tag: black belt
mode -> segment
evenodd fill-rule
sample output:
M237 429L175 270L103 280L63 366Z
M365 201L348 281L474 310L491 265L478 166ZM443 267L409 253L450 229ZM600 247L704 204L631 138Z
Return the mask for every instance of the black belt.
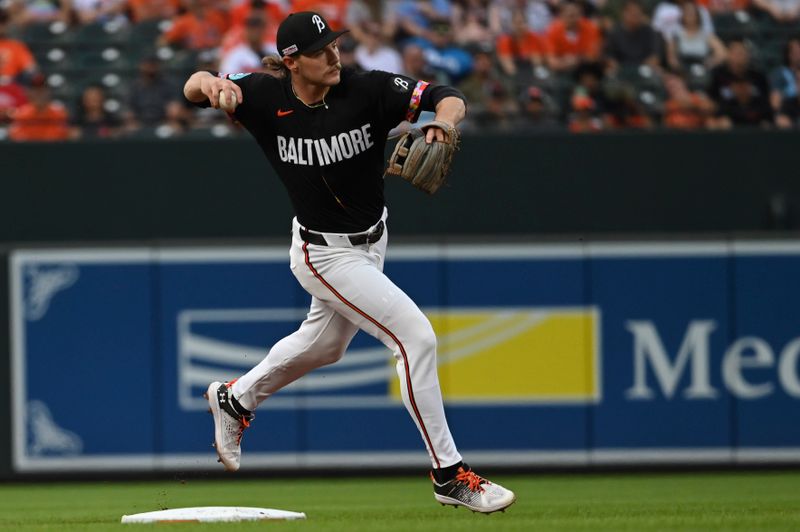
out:
M368 233L353 235L349 235L348 239L353 246L359 245L370 244L378 241L382 236L385 228L383 220L381 220L372 232ZM302 240L310 244L324 246L328 245L323 235L318 233L311 232L301 227L299 233Z

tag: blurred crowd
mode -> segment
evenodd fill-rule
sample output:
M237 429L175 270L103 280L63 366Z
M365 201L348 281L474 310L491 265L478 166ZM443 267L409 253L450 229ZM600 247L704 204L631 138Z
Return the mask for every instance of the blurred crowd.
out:
M458 86L469 99L469 111L464 130L563 130L579 133L626 129L665 129L800 128L800 0L139 0L0 0L0 138L20 141L146 136L233 135L241 132L222 112L193 108L182 99L181 86L187 75L199 68L230 73L262 70L261 57L275 53L276 26L290 11L320 11L335 29L346 27L352 30L340 40L341 63L361 70L379 69Z

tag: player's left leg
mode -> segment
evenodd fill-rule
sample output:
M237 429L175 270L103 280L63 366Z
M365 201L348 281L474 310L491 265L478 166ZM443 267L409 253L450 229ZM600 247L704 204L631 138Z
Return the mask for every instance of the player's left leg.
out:
M271 347L267 356L258 364L234 383L232 387L233 394L243 407L253 411L260 403L279 390L316 368L334 363L343 356L358 328L328 305L313 296L309 312L297 331L282 339Z
M242 433L253 418L252 411L270 395L312 370L340 359L358 328L319 299L313 297L310 311L298 330L277 342L262 361L240 378L227 383L215 382L210 384L206 394L214 420L215 434L215 446L221 463L230 471L238 470L240 463Z

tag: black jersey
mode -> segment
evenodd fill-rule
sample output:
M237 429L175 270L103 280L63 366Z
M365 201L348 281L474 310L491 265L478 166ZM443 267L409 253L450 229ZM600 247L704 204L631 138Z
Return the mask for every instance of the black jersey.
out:
M305 227L322 232L350 233L363 231L380 220L384 206L384 187L385 147L388 132L404 120L417 121L422 95L428 86L426 82L382 71L360 72L343 68L339 84L331 87L322 104L308 107L293 94L290 77L278 78L262 73L226 75L242 88L244 102L236 108L234 116L255 138L287 189L299 222Z

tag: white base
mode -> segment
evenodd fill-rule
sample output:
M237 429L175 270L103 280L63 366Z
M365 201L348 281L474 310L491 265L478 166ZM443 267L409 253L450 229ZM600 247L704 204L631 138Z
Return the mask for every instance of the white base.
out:
M305 513L271 509L243 507L194 507L192 508L182 508L142 513L131 515L124 515L121 519L121 523L191 522L231 522L265 520L293 520L306 518Z

